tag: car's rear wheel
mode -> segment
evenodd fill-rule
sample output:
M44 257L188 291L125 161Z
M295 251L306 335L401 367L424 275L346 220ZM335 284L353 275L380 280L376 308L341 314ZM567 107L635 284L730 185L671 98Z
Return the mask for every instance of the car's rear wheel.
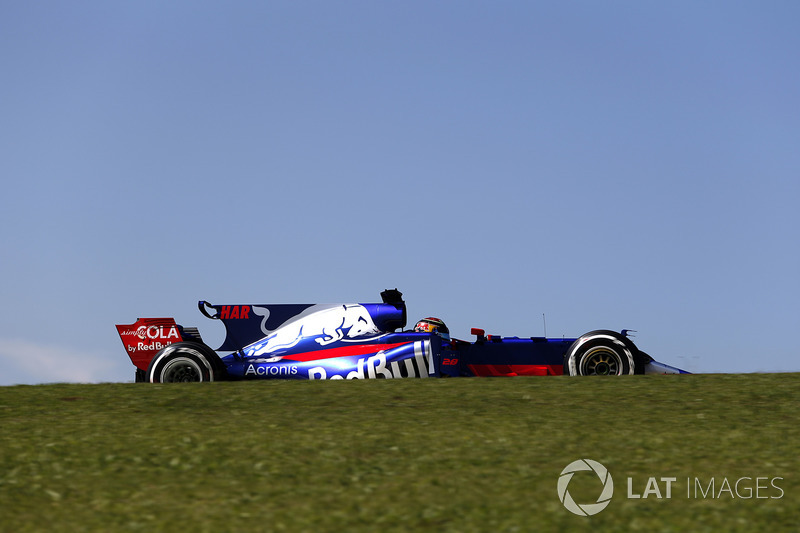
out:
M224 370L218 356L211 350L205 346L194 343L181 342L173 344L159 351L150 363L145 381L153 383L186 382L199 382L216 381L222 379Z
M568 350L564 360L564 373L570 375L619 375L634 374L636 370L636 361L635 356L637 349L630 340L618 333L607 330L597 330L585 334L575 341Z

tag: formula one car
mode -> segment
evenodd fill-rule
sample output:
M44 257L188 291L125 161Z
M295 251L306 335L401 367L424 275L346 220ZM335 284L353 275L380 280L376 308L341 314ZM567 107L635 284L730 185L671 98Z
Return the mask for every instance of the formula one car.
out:
M204 343L197 328L178 325L173 318L140 318L133 324L115 326L136 370L136 382L193 382L252 379L351 379L419 377L579 375L672 374L687 372L658 362L636 347L624 330L620 333L607 330L592 331L577 338L513 337L487 336L484 331L473 327L474 343L451 338L445 323L433 317L420 320L412 330L404 330L407 322L406 305L399 290L394 289L381 292L382 303L362 304L253 304L213 305L205 301L198 302L199 311L208 318L221 321L226 329L226 339L216 351Z

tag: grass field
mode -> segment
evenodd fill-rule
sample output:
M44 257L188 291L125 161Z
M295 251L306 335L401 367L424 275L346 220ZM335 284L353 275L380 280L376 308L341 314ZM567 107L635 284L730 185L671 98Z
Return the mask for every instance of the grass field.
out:
M0 388L0 529L4 532L49 531L460 531L797 531L800 520L800 427L800 374L749 375L631 376L623 378L526 378L296 382L287 381L169 385L125 384L16 386ZM583 457L605 464L615 481L614 497L606 509L591 518L573 515L560 503L555 485L564 466ZM578 503L595 503L602 484L590 471L576 474L568 489ZM675 478L668 498L664 478Z

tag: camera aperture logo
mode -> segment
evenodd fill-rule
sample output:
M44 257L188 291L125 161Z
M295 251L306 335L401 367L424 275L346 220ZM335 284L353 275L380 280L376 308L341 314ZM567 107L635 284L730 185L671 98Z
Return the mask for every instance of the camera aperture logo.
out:
M589 459L579 459L566 466L559 476L557 487L559 499L566 509L575 514L581 516L591 516L599 513L607 507L611 500L614 488L612 476L604 466L596 461ZM568 490L568 486L575 473L582 471L587 471L594 472L598 477L602 484L602 492L595 503L579 504L575 502Z

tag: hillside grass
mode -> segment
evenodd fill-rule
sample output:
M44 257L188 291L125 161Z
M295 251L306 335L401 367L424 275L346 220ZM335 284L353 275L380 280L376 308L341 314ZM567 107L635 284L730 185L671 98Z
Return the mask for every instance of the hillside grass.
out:
M800 374L633 376L621 378L485 378L311 382L285 381L196 384L122 384L17 386L0 388L0 531L167 531L455 531L796 531L800 504L800 427ZM607 467L615 482L614 497L607 509L590 518L570 514L558 500L556 484L563 467L579 458L595 459ZM753 497L694 497L686 480L701 479L704 490L712 478L719 485L745 477L752 477ZM627 477L641 496L650 477L676 477L670 498L627 499ZM600 481L583 472L571 482L570 491L579 503L593 503L599 494ZM756 477L767 477L766 488L755 495Z

